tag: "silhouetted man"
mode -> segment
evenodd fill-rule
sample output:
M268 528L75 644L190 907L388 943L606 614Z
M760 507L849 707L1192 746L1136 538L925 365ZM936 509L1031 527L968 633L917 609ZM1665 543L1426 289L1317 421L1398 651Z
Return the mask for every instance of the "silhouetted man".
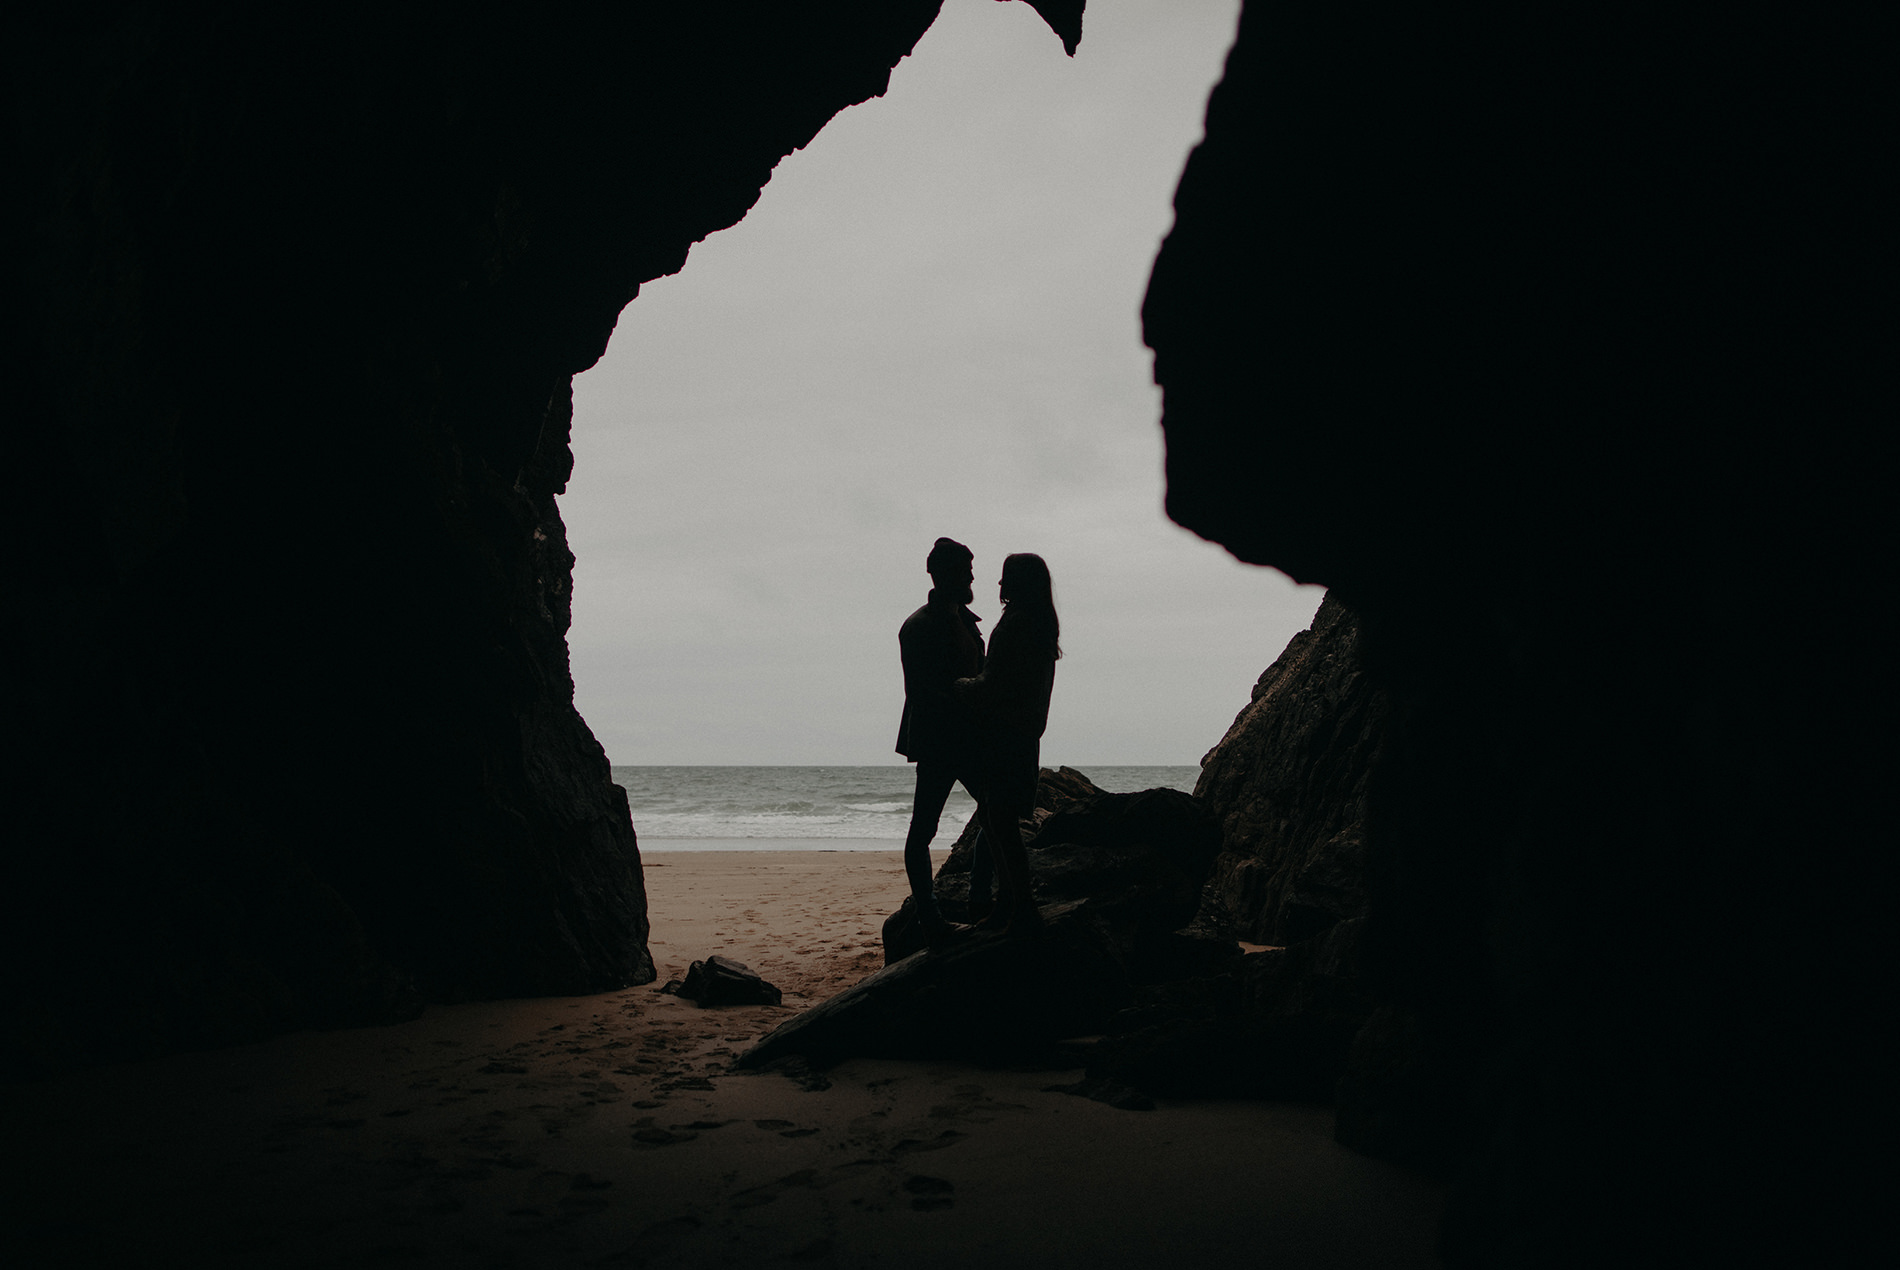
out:
M913 899L928 942L936 945L960 929L943 918L935 902L929 849L952 785L959 780L979 803L974 719L954 688L955 680L979 674L984 663L984 645L977 618L967 606L973 597L973 552L949 538L938 538L927 557L927 570L934 584L927 601L904 622L899 633L906 699L896 750L917 765L913 809L903 857Z

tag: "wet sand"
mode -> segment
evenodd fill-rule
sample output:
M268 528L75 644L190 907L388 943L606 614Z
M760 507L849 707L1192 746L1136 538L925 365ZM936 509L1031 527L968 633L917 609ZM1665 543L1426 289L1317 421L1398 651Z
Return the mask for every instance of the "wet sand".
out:
M244 1266L739 1266L775 1261L830 1266L1150 1266L1181 1258L1282 1268L1428 1266L1440 1188L1405 1169L1356 1156L1333 1143L1328 1110L1287 1104L1173 1103L1134 1113L1043 1090L1074 1073L985 1069L952 1062L849 1061L805 1082L778 1073L731 1075L730 1058L789 1015L880 966L879 924L905 893L895 852L656 852L646 860L657 983L600 996L432 1007L418 1020L390 1027L291 1036L240 1048L90 1070L43 1083L0 1089L7 1140L2 1258L10 1265L125 1265L149 1262ZM656 988L712 952L742 960L786 991L786 1006L701 1010Z

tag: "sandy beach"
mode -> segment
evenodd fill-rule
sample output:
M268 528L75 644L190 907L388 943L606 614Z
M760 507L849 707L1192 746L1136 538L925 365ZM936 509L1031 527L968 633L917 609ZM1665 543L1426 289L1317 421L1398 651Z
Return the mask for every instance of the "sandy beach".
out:
M1286 1268L1428 1266L1441 1188L1427 1178L1337 1147L1326 1108L1200 1101L1131 1113L1044 1089L1075 1073L984 1068L950 1062L848 1061L814 1078L729 1072L731 1057L793 1013L880 967L879 925L905 894L896 851L654 851L646 861L657 983L601 996L439 1006L400 1026L287 1036L257 1045L94 1069L4 1091L8 1209L0 1245L9 1266L134 1265L742 1266L778 1260L830 1266L1150 1266L1182 1259ZM657 989L714 952L745 962L785 991L785 1006L702 1010Z

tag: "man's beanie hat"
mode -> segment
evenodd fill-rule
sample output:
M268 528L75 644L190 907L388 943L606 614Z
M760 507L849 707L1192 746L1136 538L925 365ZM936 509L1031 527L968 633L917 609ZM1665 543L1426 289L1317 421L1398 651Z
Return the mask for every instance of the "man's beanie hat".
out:
M950 564L973 561L973 552L964 545L946 537L939 537L935 542L927 558L927 571L934 574L942 567Z

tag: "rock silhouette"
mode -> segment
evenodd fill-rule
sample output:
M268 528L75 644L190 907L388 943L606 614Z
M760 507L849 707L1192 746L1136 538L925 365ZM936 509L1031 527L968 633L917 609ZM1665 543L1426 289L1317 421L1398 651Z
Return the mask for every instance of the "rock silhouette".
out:
M1891 992L1879 939L1891 832L1882 808L1893 684L1843 648L1886 646L1891 467L1876 420L1894 417L1890 145L1867 96L1889 80L1875 17L1851 6L1744 14L1711 6L1446 22L1420 8L1249 4L1181 185L1143 311L1164 402L1168 514L1239 556L1331 588L1358 619L1360 663L1386 699L1385 737L1366 794L1366 902L1358 978L1379 1005L1362 1054L1393 1094L1340 1126L1355 1142L1401 1156L1467 1152L1440 1249L1450 1266L1651 1262L1745 1265L1851 1260L1870 1233L1853 1199L1870 1155L1843 1109L1881 1098L1879 1078L1843 1057L1870 1052L1864 1003ZM1801 582L1803 601L1777 604L1762 570Z
M979 933L935 952L925 951L904 907L886 925L887 965L863 982L780 1026L740 1058L748 1066L765 1065L793 1053L821 1063L852 1055L1024 1054L1064 1038L1101 1031L1140 984L1190 974L1239 951L1232 944L1182 931L1194 916L1218 843L1217 827L1193 797L1177 790L1155 789L1129 794L1102 793L1081 773L1066 769L1041 773L1028 851L1046 930L1036 938L1011 938ZM969 846L975 835L974 820L937 876L939 901L947 911L967 900Z
M1088 1057L1086 1079L1068 1091L1120 1105L1156 1097L1258 1098L1332 1103L1375 1008L1360 981L1357 962L1363 919L1353 919L1295 946L1229 956L1225 963L1207 964L1200 974L1136 989L1129 1005L1112 1018Z
M693 1001L704 1009L732 1005L781 1005L783 992L744 964L720 955L713 956L691 962L684 980L670 980L660 991Z
M1211 891L1240 937L1254 942L1285 946L1319 935L1336 922L1365 917L1368 793L1385 733L1386 697L1360 663L1358 623L1342 601L1329 593L1308 630L1298 634L1255 684L1250 704L1240 712L1223 740L1205 755L1195 793L1222 824L1222 848Z

